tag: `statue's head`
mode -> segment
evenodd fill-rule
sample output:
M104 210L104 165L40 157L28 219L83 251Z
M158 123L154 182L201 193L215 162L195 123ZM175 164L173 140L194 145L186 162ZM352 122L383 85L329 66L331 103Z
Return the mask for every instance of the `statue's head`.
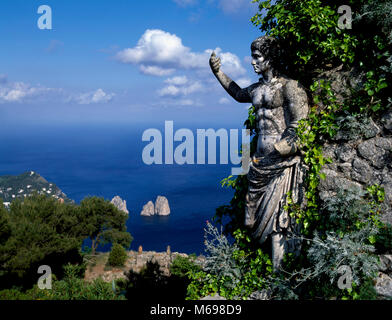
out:
M281 50L277 40L269 36L262 36L253 41L251 45L252 57L252 64L254 68L256 73L261 74L271 70L275 72L282 72L281 54Z

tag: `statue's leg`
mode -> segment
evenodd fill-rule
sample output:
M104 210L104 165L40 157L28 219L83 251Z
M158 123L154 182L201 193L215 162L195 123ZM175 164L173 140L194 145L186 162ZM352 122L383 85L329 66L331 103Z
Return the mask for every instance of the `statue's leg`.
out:
M278 272L280 268L283 261L284 256L286 248L285 247L285 238L283 234L279 233L274 233L271 235L272 241L272 252L273 266L274 272Z

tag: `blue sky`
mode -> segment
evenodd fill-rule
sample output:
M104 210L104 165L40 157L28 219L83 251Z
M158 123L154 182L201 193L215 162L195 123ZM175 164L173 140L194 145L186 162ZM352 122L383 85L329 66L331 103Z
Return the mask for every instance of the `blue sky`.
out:
M113 123L154 123L173 120L182 122L236 124L241 125L247 116L246 105L241 105L232 100L218 84L208 68L208 59L212 49L222 57L223 70L241 85L246 86L257 80L249 61L251 43L261 32L251 24L250 17L256 13L257 7L248 0L163 0L159 1L99 0L52 0L2 0L0 7L0 117L5 125L34 123L38 124ZM36 11L40 5L49 5L52 10L52 30L40 30L36 24L40 16Z

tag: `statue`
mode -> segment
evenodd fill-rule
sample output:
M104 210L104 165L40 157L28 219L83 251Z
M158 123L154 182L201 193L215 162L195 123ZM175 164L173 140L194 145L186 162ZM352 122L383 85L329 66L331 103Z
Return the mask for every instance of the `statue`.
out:
M275 271L279 270L285 253L298 251L301 242L289 236L300 233L300 228L284 209L286 199L289 191L294 202L302 203L304 193L302 189L304 170L298 148L297 143L296 129L300 120L306 118L308 113L308 100L306 92L300 84L284 75L284 66L281 60L281 50L276 39L268 36L264 36L255 40L251 45L252 63L255 72L262 76L258 82L242 89L231 79L221 71L221 60L213 52L210 59L210 66L214 74L225 90L237 101L243 103L252 103L256 110L257 132L258 137L256 153L252 156L248 178L249 186L246 198L245 219L245 226L250 229L253 238L261 244L271 240L273 265Z

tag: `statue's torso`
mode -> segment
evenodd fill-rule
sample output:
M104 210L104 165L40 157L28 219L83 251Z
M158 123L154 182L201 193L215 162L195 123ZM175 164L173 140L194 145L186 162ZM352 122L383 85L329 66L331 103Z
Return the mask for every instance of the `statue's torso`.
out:
M274 151L274 144L280 141L283 133L287 127L285 109L285 102L283 90L283 86L285 85L285 78L280 78L270 83L266 83L260 82L252 85L249 91L254 106L256 110L256 116L258 135L257 156L264 156Z

